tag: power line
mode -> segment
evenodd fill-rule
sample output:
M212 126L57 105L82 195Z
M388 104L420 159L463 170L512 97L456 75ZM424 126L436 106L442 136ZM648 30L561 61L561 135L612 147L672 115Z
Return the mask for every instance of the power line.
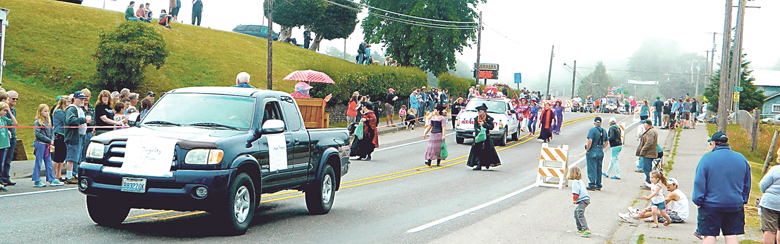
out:
M478 25L478 23L474 22L455 21L451 21L432 19L420 17L409 15L399 13L386 10L370 6L366 4L358 3L360 5L369 9L371 9L379 11L397 15L416 19L434 22L446 23L451 24L461 24ZM333 3L333 2L328 0L324 0L322 1Z
M483 26L485 26L492 30L493 31L498 34L509 40L524 46L529 48L531 47L525 44L515 40L501 33L495 29L491 27L488 25L483 21Z
M477 27L475 26L459 26L451 24L445 24L429 23L412 20L404 19L399 18L380 14L369 11L369 15L386 20L398 22L411 25L430 28L447 29L463 30L474 29ZM362 11L362 9L349 6L327 0L321 0L334 5L353 10L358 11Z

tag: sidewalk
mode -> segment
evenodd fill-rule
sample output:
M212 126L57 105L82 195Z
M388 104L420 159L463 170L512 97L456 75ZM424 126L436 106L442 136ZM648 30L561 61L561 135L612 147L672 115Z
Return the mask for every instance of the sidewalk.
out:
M647 206L647 200L642 200L641 196L650 192L639 188L644 181L644 173L635 173L637 159L635 151L639 143L636 137L636 128L626 131L625 144L619 156L619 161L622 180L616 180L603 178L603 191L590 191L591 203L585 211L586 218L593 235L589 238L582 238L577 232L573 217L574 206L571 202L571 188L558 189L548 188L533 189L528 192L531 196L518 204L434 241L434 243L466 243L475 240L487 243L636 243L641 235L645 243L694 243L699 241L692 234L696 227L696 217L695 206L690 202L691 213L686 223L651 229L651 224L637 221L630 223L623 222L616 214L627 212L628 205L638 208ZM694 130L683 130L681 138L671 176L679 180L681 190L690 197L692 190L694 172L700 158L708 150L706 126L700 126ZM659 142L665 151L665 155L670 155L673 150L675 133L667 130L657 130ZM603 167L606 171L611 155L610 150L606 150ZM586 173L584 161L577 165ZM583 181L587 183L587 176L583 175ZM668 162L669 158L665 157L664 161Z

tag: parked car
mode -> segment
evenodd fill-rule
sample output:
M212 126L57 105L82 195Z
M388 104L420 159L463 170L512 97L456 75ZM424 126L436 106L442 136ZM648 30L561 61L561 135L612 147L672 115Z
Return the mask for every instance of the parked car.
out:
M131 208L162 209L185 211L203 210L213 214L218 221L213 226L221 229L227 234L244 234L251 223L261 195L289 189L303 191L308 211L313 214L326 214L333 206L335 191L339 190L341 179L349 170L349 136L346 129L306 129L295 101L289 94L275 91L232 87L196 87L177 89L166 93L136 127L113 131L93 137L87 149L87 158L79 167L78 190L86 196L88 214L96 224L108 226L120 225L125 219Z
M778 114L772 117L766 118L765 118L760 121L763 124L769 124L780 125L780 114Z
M497 141L496 145L505 146L508 140L518 140L519 136L519 121L515 113L510 104L510 100L506 98L475 98L470 100L466 107L458 115L456 119L456 142L462 144L466 138L473 138L477 135L474 129L475 118L478 116L476 108L484 103L488 106L487 114L494 118L494 129L489 132L490 138Z
M232 30L232 31L236 33L240 33L244 34L263 38L267 38L268 34L268 27L263 25L239 25ZM277 40L279 35L279 34L275 32L272 34L273 40Z

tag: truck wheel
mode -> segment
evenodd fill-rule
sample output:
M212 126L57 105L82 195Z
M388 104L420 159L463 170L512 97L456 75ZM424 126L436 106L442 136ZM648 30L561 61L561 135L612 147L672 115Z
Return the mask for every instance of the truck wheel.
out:
M458 144L462 144L464 143L464 139L466 139L461 137L456 137L456 143Z
M311 185L305 193L306 202L307 208L311 214L327 214L332 207L335 196L335 174L332 167L326 164L320 181Z
M118 226L125 220L131 208L117 201L113 201L109 199L92 196L87 196L86 203L87 201L87 208L90 218L99 225L106 226Z
M506 146L507 142L507 138L508 136L507 134L508 132L505 128L505 132L499 140L498 143L499 146Z
M246 232L253 218L257 203L254 184L250 176L246 173L240 173L230 185L227 203L223 205L218 209L215 217L219 218L226 234L231 235L240 235Z

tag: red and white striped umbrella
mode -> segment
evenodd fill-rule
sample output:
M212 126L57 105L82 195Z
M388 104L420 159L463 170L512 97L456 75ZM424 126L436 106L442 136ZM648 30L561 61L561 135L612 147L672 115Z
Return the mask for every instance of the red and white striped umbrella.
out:
M298 70L300 71L295 71L288 75L283 80L299 81L310 82L321 83L332 84L336 83L325 73L311 70Z

